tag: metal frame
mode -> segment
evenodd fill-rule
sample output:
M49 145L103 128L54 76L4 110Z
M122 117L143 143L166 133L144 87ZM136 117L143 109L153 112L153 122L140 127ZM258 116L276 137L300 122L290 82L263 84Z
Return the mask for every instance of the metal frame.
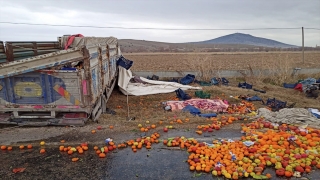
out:
M17 75L36 71L40 73L47 73L53 75L60 71L54 70L44 70L48 68L58 66L77 61L83 61L83 69L77 72L78 76L79 92L81 95L81 105L70 105L50 103L51 104L16 104L14 103L0 104L0 112L13 112L8 120L7 114L0 114L0 123L11 124L16 119L47 119L47 121L39 124L50 125L59 125L82 124L77 121L86 122L89 118L96 122L102 113L106 112L106 104L115 86L118 73L116 68L113 77L109 74L109 80L105 84L103 73L104 73L102 59L103 53L106 53L108 64L108 73L112 73L110 61L112 57L119 58L118 49L118 45L109 45L105 44L106 50L102 50L100 45L89 47L74 48L25 59L3 64L0 64L0 80L5 80ZM101 85L97 86L98 90L98 95L94 98L92 94L92 90L93 82L92 83L91 60L90 54L97 52L98 65L93 68L97 68L97 76ZM61 114L80 113L87 113L86 117L65 118L64 114L61 118ZM110 57L109 48L116 49L116 54ZM49 78L49 85L54 86L52 79ZM50 93L47 87L45 87L46 93ZM21 120L16 122L21 124ZM13 84L9 86L12 88Z

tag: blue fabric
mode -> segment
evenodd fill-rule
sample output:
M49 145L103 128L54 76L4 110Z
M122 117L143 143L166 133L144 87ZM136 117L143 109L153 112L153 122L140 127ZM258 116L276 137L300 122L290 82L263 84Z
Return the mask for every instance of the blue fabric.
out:
M285 88L289 88L294 89L298 83L292 84L283 83L283 87Z
M268 97L266 104L268 106L269 106L274 109L278 110L286 107L287 102L285 102L275 99L276 98L270 99Z
M187 111L194 115L198 115L201 114L201 111L197 108L193 106L189 105L185 106L182 110L183 112Z
M226 78L222 77L221 80L223 85L228 85L229 82Z
M320 77L316 82L316 83L320 83Z
M187 100L192 98L181 89L180 88L175 91L177 96L180 100Z
M191 105L189 105L185 106L182 110L184 112L190 112L190 114L194 115L198 115L200 117L204 117L208 118L213 117L217 117L217 115L218 114L214 113L201 114L201 111L197 108Z
M263 100L259 97L255 95L256 96L253 96L249 98L245 99L248 101L261 101Z
M240 83L239 82L238 87L246 89L252 89L253 86L252 85L245 82L244 83Z
M195 78L195 76L191 74L188 74L180 80L180 83L184 85L187 85L193 82Z
M206 114L199 114L200 117L204 117L208 118L213 117L217 117L217 114L215 113L208 113Z
M316 118L320 119L320 115L315 113L312 113Z
M220 83L218 81L215 77L211 79L211 83L214 85L218 85Z
M122 56L121 56L117 62L116 64L119 66L120 66L126 69L126 70L130 69L133 64L133 61L127 59Z

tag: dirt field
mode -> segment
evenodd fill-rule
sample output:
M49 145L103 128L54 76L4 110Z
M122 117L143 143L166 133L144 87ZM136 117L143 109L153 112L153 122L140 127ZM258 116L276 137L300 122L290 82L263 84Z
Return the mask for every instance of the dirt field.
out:
M133 71L185 71L199 69L199 66L212 69L231 70L247 69L249 64L254 69L265 69L284 68L305 67L320 68L320 52L316 51L305 52L305 64L302 64L302 56L301 52L267 52L227 53L127 53L123 55L129 59L134 61L134 64L132 68Z

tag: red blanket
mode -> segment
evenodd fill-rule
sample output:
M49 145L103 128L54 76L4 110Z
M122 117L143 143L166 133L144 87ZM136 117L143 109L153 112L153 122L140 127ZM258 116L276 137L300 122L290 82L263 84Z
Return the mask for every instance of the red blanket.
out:
M191 105L197 108L204 110L216 112L227 112L227 109L229 105L225 103L221 100L215 99L214 100L210 99L189 99L191 100L181 101L169 101L168 100L167 105L171 106L171 109L172 111L177 110L182 110L185 106L190 105Z

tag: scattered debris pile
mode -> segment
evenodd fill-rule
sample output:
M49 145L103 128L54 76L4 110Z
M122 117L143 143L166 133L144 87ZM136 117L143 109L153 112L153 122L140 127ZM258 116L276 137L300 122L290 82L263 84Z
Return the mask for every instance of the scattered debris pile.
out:
M285 108L278 111L280 112L273 112L265 108L259 108L258 111L258 115L259 117L263 117L267 120L274 123L296 124L301 125L307 125L311 127L320 127L320 121L311 113L306 109L300 108Z

